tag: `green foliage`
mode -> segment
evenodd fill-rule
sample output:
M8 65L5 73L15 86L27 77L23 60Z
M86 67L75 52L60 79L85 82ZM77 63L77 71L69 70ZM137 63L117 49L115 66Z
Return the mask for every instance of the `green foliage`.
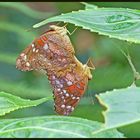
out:
M0 80L0 91L4 91L7 92L11 91L14 94L21 97L26 98L30 98L35 99L44 97L52 95L52 90L51 90L47 79L44 79L47 77L43 77L43 76L39 78L41 79L36 79L36 80L37 81L33 81L38 83L37 84L38 87L35 87L34 83L32 87L30 83L26 83L25 84L25 80L23 80L24 82L20 81L22 82L16 83L18 82L14 82L3 80L5 79ZM29 73L30 76L33 73ZM37 80L40 81L41 82L37 82L38 81ZM25 78L28 79L28 78L29 77ZM32 78L31 81L32 83ZM29 82L29 80L27 81Z
M32 106L36 106L42 103L48 101L46 100L52 99L52 97L44 98L33 101L32 101L28 99L23 99L17 96L15 96L11 94L3 92L0 92L0 116L2 116L6 114L6 113L10 113L12 111L19 109L30 107Z
M123 40L125 40L136 43L140 43L140 35L139 30L140 24L139 17L140 19L140 14L138 10L127 9L123 8L91 8L91 6L89 10L89 8L85 10L73 11L70 13L62 14L54 17L48 18L45 20L33 26L35 28L42 26L51 22L61 21L71 23L81 27L84 29L87 29L91 31L92 32L99 32L97 33L104 35L108 35L111 39L111 37Z
M120 126L129 125L130 123L134 123L140 121L139 105L140 95L140 88L139 88L134 85L131 85L133 86L123 89L115 89L112 91L104 93L105 94L100 94L97 96L99 100L102 105L106 106L107 110L104 113L105 121L105 125L108 127L116 127Z
M2 138L6 137L7 138L32 138L36 137L37 138L55 138L53 137L62 138L85 138L96 137L100 137L104 136L105 137L109 137L113 138L115 136L122 138L123 136L123 134L122 134L116 130L115 129L107 131L107 133L98 134L98 130L102 128L104 126L101 123L88 120L79 118L71 117L54 116L51 116L47 117L41 117L27 118L17 119L11 120L13 119L5 120L1 120L0 126L1 130L0 133L0 137ZM95 136L92 133L93 131L97 133Z
M139 10L135 10L138 4L125 3L127 4L119 3L98 3L98 2L91 4L83 2L82 3L52 3L55 13L65 13L54 17L52 12L41 12L29 7L24 3L1 2L0 5L1 20L0 25L0 35L1 39L0 52L0 114L1 118L0 129L0 137L8 137L12 138L19 137L52 137L50 138L59 137L84 137L88 138L92 137L103 138L140 137L140 133L139 129L140 125L139 114L139 87L135 87L123 88L129 86L133 81L133 72L127 60L118 49L128 48L133 63L137 71L140 72L139 57L140 48L138 44L130 43L129 42L140 43L139 30ZM81 52L76 51L76 57L77 56L83 63L87 61L88 57L93 57L96 68L92 73L94 78L89 82L87 92L81 100L78 106L71 115L79 117L47 116L54 114L52 102L45 102L52 99L52 92L47 77L36 72L21 72L15 68L16 58L23 49L30 44L32 40L46 30L45 28L37 28L55 21L61 21L71 23L84 29L86 29L99 34L92 33L91 36L87 34L84 39L78 34L82 34L85 30L78 29L70 38L76 50L78 49L78 43L89 41L92 37L93 41L90 48L86 43L86 51L81 51L83 48L79 45ZM28 30L33 23L38 23L33 26L39 30ZM74 30L72 26L68 24L67 28L69 31ZM88 96L90 94L93 96L94 104ZM85 10L81 10L77 11L83 4ZM99 102L94 98L94 94L102 93L95 96L98 98ZM109 8L99 8L99 6L105 6L109 5ZM136 80L136 85L140 86L140 81ZM47 19L39 23L38 19L43 19ZM128 7L126 8L110 8L115 6L116 7ZM43 6L49 5L48 3L44 3ZM25 116L30 116L30 118L25 118ZM108 36L100 36L104 34ZM30 108L33 106L37 106L34 108ZM128 42L122 40L124 40L130 41ZM43 117L42 115L47 115Z
M100 102L103 106L107 107L107 109L104 113L105 120L105 124L100 124L102 123L87 120L70 117L61 117L63 116L39 118L22 119L16 120L18 119L8 120L3 120L1 124L5 126L0 126L3 130L4 131L0 132L0 137L21 137L21 132L23 137L78 137L106 137L104 138L113 137L124 137L123 134L117 131L117 128L119 128L122 126L126 126L134 123L139 121L139 112L138 110L139 106L138 99L139 101L139 96L140 88L138 88L133 85L132 86L125 89L120 89L100 94L96 96ZM5 115L4 114L19 108L34 106L43 102L47 100L46 98L43 98L39 100L33 101L22 99L18 97L5 93L1 92L1 96L0 98L1 102L1 106L0 107L2 111L1 115ZM18 122L12 125L12 127L8 127L8 131L6 125L8 126L14 122ZM127 110L127 109L129 105L129 110ZM63 125L59 125L63 122ZM50 135L47 135L49 131ZM28 133L28 136L24 135ZM22 125L18 125L22 123ZM6 130L4 129L6 126ZM126 100L123 99L126 98ZM72 129L75 128L77 129Z

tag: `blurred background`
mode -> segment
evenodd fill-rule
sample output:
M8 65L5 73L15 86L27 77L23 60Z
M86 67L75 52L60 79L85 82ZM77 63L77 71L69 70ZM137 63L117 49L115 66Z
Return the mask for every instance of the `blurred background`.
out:
M37 29L30 30L33 25L49 17L81 9L84 9L84 5L78 2L24 2L20 3L16 2L0 2L0 91L4 91L24 98L33 99L38 99L44 97L50 96L53 94L46 76L41 74L34 71L28 72L22 72L16 69L15 65L17 56L21 53L21 51L29 45L35 38L48 29L48 25L42 27ZM139 64L140 56L140 49L139 44L130 43L116 39L112 39L106 36L99 35L96 33L92 33L87 30L85 30L78 28L70 37L76 53L77 58L85 64L89 57L93 57L93 62L96 68L92 73L94 78L90 81L89 80L88 88L84 96L72 115L75 116L98 121L104 122L103 117L101 113L105 108L99 105L98 101L95 99L94 95L103 92L114 89L120 88L124 88L130 85L133 81L133 74L131 69L126 59L123 55L118 48L119 47L123 49L128 48L134 64L138 72L140 72L140 62ZM53 115L55 114L53 107L53 101L49 101L36 107L28 108L12 112L1 118L15 118L36 116ZM91 2L91 4L94 4L100 7L120 7L136 9L140 9L140 2ZM120 131L125 132L125 135L131 137L140 137L140 133L138 127L140 127L139 123L126 127L120 128ZM72 24L68 24L67 27L71 33L76 27ZM137 82L138 87L140 82ZM50 23L53 24L58 24L56 23Z

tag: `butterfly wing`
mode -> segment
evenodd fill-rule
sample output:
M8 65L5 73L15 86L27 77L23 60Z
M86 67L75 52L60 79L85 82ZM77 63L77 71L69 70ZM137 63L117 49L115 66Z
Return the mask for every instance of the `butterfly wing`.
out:
M87 85L88 79L88 78L83 72L83 65L77 61L76 60L74 56L74 50L72 45L68 36L63 34L63 30L59 30L59 32L58 32L54 30L49 30L49 31L42 35L38 38L33 41L30 46L25 49L20 55L17 59L17 68L24 71L28 71L33 70L46 72L44 73L47 74L53 88L54 95L55 109L58 114L64 115L68 115L72 112L82 96L83 95Z
M16 67L21 70L24 71L38 70L45 69L49 69L58 67L58 65L60 65L59 67L65 67L62 65L64 65L69 61L70 63L71 59L71 58L75 52L73 47L68 36L66 35L62 35L58 32L51 30L49 30L44 34L34 40L20 55L17 59L16 62ZM61 33L63 31L62 29Z
M80 99L84 93L86 89L88 81L88 79L85 75L85 77L81 77L81 79L77 80L73 72L67 72L66 75L59 77L58 77L53 73L51 73L53 74L48 76L54 91L53 90L54 95L54 99L55 105L54 103L55 109L55 110L58 114L63 115L69 115L74 109L78 103Z
M32 47L30 46L26 48L18 57L16 61L16 68L21 70L24 71L29 71L33 70L33 69L30 64L31 59L30 61L29 57L32 52L32 48L31 50Z

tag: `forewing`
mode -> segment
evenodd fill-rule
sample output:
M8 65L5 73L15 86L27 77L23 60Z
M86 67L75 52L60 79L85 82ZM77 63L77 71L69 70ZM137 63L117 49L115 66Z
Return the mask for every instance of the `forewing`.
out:
M20 55L17 59L16 63L16 67L21 70L23 71L38 70L45 70L62 69L67 66L70 62L74 52L72 53L69 52L73 50L73 47L68 39L68 36L63 37L61 34L55 33L55 31L47 31L47 32L34 40L29 47L26 48Z
M30 71L34 69L31 67L31 60L30 56L32 56L33 58L32 47L31 45L29 46L23 51L22 52L18 57L16 60L16 68L23 71Z

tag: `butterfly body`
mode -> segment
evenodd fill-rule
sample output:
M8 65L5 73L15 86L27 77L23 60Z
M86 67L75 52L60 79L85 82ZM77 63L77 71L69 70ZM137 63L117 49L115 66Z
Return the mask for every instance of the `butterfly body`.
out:
M47 75L50 82L52 86L53 90L54 97L55 107L56 112L61 115L69 115L74 109L78 103L80 99L84 93L86 89L88 81L92 78L92 73L91 75L90 68L85 64L84 66L74 55L74 49L68 36L67 35L67 31L65 27L60 27L53 25L52 25L50 30L41 35L41 36L33 41L32 44L27 47L20 55L17 59L16 65L18 69L25 71L35 70L38 71L42 71Z

